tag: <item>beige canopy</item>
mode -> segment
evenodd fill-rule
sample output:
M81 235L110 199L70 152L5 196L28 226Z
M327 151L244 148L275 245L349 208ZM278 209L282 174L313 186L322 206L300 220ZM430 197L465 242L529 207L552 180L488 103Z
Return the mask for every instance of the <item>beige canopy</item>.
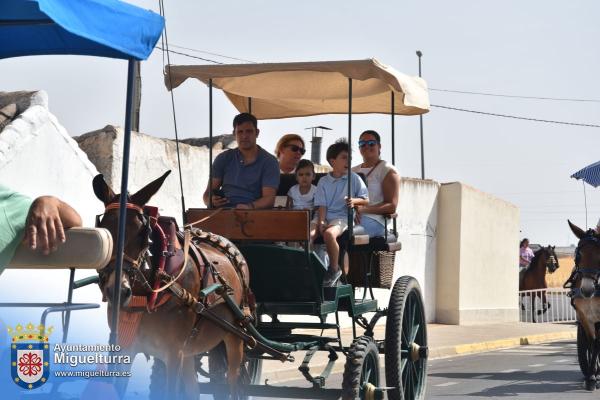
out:
M325 114L348 114L349 78L352 78L352 112L357 114L366 113L376 113L391 114L391 93L394 93L394 112L400 115L419 115L429 111L429 101L426 82L421 78L407 76L381 63L375 59L365 60L280 63L174 66L166 67L165 82L168 89L175 88L189 78L195 78L207 84L211 78L214 87L222 89L233 104L240 112L249 112L248 98L251 98L251 111L259 119L271 119Z

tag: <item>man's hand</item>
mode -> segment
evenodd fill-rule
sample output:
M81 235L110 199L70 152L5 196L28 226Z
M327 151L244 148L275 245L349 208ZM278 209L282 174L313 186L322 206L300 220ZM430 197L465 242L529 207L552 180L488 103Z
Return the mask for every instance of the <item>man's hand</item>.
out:
M218 196L213 194L212 197L212 206L216 208L219 208L224 206L228 203L228 199L225 197Z
M56 250L58 243L66 241L64 230L59 211L60 201L56 198L49 196L38 197L32 204L27 220L26 235L26 239L31 249L41 248L44 254L49 254L50 251Z
M66 237L63 229L82 225L81 218L77 212L71 207L57 198L50 196L43 196L35 199L30 208L26 224L26 239L31 249L40 248L45 255L57 249L59 243L65 242Z
M361 199L357 198L349 198L345 197L346 201L346 204L348 208L355 208L358 204Z

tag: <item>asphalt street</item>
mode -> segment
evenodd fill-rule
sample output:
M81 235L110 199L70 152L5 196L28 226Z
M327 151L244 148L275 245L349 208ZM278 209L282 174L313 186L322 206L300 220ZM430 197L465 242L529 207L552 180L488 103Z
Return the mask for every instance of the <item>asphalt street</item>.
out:
M592 393L583 390L583 377L577 364L576 345L574 341L564 341L545 344L523 346L515 348L497 351L430 361L428 368L428 378L426 399L452 400L465 399L472 400L498 398L540 399L549 400L595 399L600 398L600 391ZM341 374L335 374L327 381L327 387L341 387ZM291 386L306 386L306 382L298 381L282 383ZM382 370L382 380L386 379Z

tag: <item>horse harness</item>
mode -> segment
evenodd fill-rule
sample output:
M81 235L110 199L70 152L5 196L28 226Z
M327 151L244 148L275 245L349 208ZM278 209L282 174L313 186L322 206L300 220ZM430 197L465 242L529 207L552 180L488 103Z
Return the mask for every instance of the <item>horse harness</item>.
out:
M242 298L242 305L244 309L254 309L254 298L246 282L244 274L245 260L235 245L223 237L195 228L188 230L185 235L177 231L177 239L184 242L184 259L177 277L164 270L168 259L176 255L176 251L170 243L164 229L159 222L160 217L148 215L148 211L152 212L152 207L143 208L127 201L126 208L135 211L137 216L146 228L140 231L144 246L136 258L123 252L123 273L127 274L133 286L136 282L140 283L150 297L144 307L139 306L127 307L126 312L154 312L161 305L165 303L172 294L185 305L192 308L199 316L203 312L223 302L214 295L208 296L199 296L201 303L190 293L176 282L186 267L188 250L194 260L198 266L201 280L201 289L205 289L209 282L220 283L228 293L232 293L231 288L225 278L218 272L213 264L200 249L200 244L205 243L218 250L230 260L238 275L243 289ZM159 238L159 247L158 262L148 261L151 256L149 236L153 233ZM100 285L104 287L109 275L116 269L113 264L99 271ZM154 263L156 270L154 288L150 283L141 268L148 270ZM111 203L106 206L105 213L120 209L119 203ZM96 220L96 226L100 225L102 215L97 215ZM157 301L157 295L162 292L162 297ZM165 289L169 289L170 294L164 293ZM110 261L112 262L117 258L113 256ZM159 287L161 283L165 283L163 287Z
M584 266L580 266L581 258L581 247L586 244L590 244L600 248L600 238L597 237L592 230L588 230L585 236L581 238L575 250L575 265L569 277L563 286L564 288L571 289L567 296L571 297L571 305L574 306L573 301L578 298L585 298L581 291L581 288L574 286L578 279L585 276L592 277L594 284L594 289L593 297L600 297L600 285L599 281L600 277L600 265L592 267Z

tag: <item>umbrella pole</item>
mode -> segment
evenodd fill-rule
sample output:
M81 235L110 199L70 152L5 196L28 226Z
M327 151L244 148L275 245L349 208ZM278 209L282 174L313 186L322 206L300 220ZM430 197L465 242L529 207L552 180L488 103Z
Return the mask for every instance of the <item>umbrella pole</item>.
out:
M209 202L210 203L206 205L207 209L212 207L212 181L213 175L212 171L213 153L213 100L213 82L212 77L209 81L209 180L208 184L209 190L208 194Z
M352 127L352 78L348 78L349 87L348 106L348 144L349 148L348 157L348 167L347 196L349 200L352 196L352 190L351 167L351 152L352 154L351 145L352 135L351 131ZM353 210L348 210L348 239L349 237L348 247L352 239L353 229L353 219L354 215Z
M122 168L120 205L119 212L119 223L118 230L114 289L112 303L112 309L111 330L109 342L112 345L116 345L118 341L118 326L120 306L121 287L122 267L125 237L126 205L128 195L127 191L129 168L130 143L131 131L134 75L135 69L135 59L128 59L128 74L127 89L126 110L124 136L124 143Z
M584 194L584 198L585 216L585 221L586 231L588 228L588 217L587 200L586 191L585 184L585 183L582 179L583 190Z

